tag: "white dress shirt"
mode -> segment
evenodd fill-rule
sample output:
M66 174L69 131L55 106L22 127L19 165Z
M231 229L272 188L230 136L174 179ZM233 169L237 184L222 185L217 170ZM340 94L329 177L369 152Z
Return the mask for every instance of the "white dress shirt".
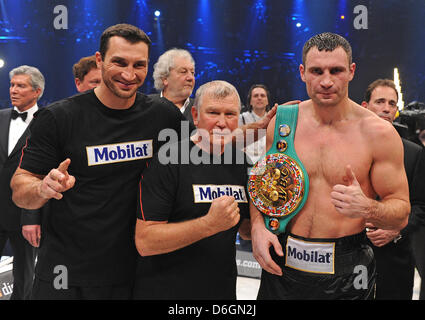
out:
M25 121L20 117L19 117L15 119L11 119L9 130L8 151L8 155L11 155L10 154L14 148L17 142L20 138L33 118L34 113L38 110L38 107L37 102L34 106L29 109L28 109L24 112L27 112L27 117ZM21 113L16 107L12 107L19 113Z
M249 156L254 163L255 163L266 155L266 135L261 135L263 136L259 136L258 140L246 146L245 151ZM261 117L256 114L252 111L248 111L241 114L239 120L239 126L251 123L256 122L261 119L265 116Z
M185 102L182 107L183 108L180 108L181 113L183 114L187 106L189 105L190 101L190 97L188 97L185 101ZM164 97L163 95L163 91L160 92L160 97Z

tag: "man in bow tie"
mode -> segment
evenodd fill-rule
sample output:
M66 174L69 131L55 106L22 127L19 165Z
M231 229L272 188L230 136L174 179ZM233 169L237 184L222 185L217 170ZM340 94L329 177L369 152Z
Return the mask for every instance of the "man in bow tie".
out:
M0 110L0 230L0 255L8 239L12 248L14 258L13 265L13 272L14 284L11 299L28 299L31 293L36 252L34 247L38 247L41 235L39 210L25 210L18 207L13 203L11 197L10 180L20 161L22 148L25 144L29 133L29 125L33 118L34 114L38 109L37 101L43 94L45 83L44 77L38 69L34 67L23 65L10 71L10 97L13 108Z

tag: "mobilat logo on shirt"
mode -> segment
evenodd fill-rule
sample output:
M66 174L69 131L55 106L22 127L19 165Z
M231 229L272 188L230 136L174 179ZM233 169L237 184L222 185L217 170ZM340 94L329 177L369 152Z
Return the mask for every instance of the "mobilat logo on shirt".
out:
M193 185L194 199L194 203L210 203L214 199L225 195L234 197L236 202L240 202L247 203L247 198L245 192L245 187L238 185Z
M86 147L88 160L88 166L108 164L112 163L138 160L152 157L153 151L152 144L152 140L143 140L145 141L124 142L124 143L104 145L92 146Z

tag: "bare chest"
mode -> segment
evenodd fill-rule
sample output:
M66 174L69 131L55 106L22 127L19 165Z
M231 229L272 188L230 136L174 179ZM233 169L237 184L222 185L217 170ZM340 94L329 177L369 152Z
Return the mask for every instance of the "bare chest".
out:
M351 128L343 128L339 130L332 128L315 128L304 126L304 128L297 129L295 140L295 147L298 156L307 170L311 184L319 181L330 186L343 182L346 166L350 165L353 169L360 182L367 180L372 162L372 154L365 137L356 127Z

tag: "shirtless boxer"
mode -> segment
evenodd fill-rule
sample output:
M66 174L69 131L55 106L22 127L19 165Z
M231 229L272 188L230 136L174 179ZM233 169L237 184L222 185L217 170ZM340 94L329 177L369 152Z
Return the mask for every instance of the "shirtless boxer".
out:
M306 83L307 93L311 99L300 103L294 144L296 151L308 174L310 185L307 201L302 209L289 223L285 232L277 236L265 228L262 214L251 204L251 213L253 253L263 269L258 299L372 299L375 276L375 263L372 250L366 245L365 223L370 222L380 228L402 229L407 223L410 208L407 181L404 169L402 142L392 125L350 100L348 96L348 84L353 79L356 65L352 63L351 48L348 42L340 36L328 33L313 36L303 47L303 64L299 67L302 80ZM267 130L267 150L272 146L276 119L271 120ZM321 272L314 271L319 263L327 264ZM367 270L367 274L360 274L360 270ZM374 200L378 194L380 202Z

